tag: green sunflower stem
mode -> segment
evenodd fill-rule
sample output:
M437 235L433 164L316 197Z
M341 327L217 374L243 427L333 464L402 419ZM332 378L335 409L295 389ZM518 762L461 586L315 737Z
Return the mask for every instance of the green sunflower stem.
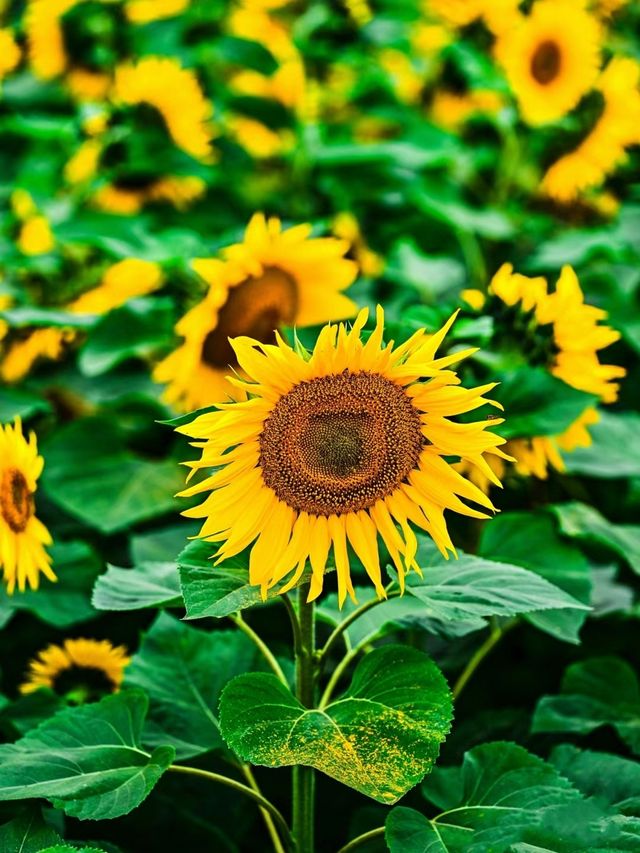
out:
M313 603L307 603L309 587L306 583L298 588L298 597L299 643L295 651L296 657L296 696L305 707L314 707L315 699L315 616ZM310 767L299 765L293 768L293 832L297 845L298 853L313 853L314 849L315 775L315 771Z

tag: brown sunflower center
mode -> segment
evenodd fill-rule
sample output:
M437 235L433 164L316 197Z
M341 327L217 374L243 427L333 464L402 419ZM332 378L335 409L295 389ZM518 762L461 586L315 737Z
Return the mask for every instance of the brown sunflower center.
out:
M116 686L107 673L98 667L74 665L61 671L52 678L52 688L59 696L64 696L69 700L78 704L88 701L97 701L107 694L114 692Z
M279 400L265 423L260 440L260 463L264 481L280 499L296 510L324 516L354 512L367 508L394 491L416 465L424 443L419 413L402 388L379 374L345 371L340 374L321 377L300 383Z
M206 336L202 350L202 360L214 368L223 369L236 363L235 355L227 338L239 336L248 336L263 343L273 343L275 339L275 329L294 322L298 307L298 291L294 279L281 269L265 267L262 276L249 278L230 289L227 300L218 315L217 327Z
M24 531L34 511L33 495L29 490L27 482L22 472L14 468L8 468L3 472L0 484L0 512L10 529L16 533L20 533Z
M546 85L552 82L559 74L561 65L561 53L557 43L551 40L545 40L539 44L534 53L531 60L531 73L534 79L541 85Z

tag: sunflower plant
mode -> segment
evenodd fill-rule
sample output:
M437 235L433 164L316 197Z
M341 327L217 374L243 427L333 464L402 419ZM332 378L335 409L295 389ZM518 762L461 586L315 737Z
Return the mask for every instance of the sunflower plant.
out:
M640 64L640 11L626 0L315 0L307 5L279 0L6 0L0 3L0 489L0 849L4 853L133 853L138 850L303 853L535 853L591 853L640 850L638 799L640 484L638 373L640 318Z

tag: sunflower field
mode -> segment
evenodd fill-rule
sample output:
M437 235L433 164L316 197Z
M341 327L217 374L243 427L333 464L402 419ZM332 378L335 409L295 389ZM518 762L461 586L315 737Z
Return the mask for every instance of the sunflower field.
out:
M640 851L640 48L639 0L4 0L0 2L0 853L594 853Z

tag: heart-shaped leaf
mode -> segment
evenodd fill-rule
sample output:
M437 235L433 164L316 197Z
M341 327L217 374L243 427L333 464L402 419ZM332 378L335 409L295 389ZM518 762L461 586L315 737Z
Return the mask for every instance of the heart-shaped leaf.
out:
M220 731L230 747L244 759L256 764L274 767L301 764L311 766L382 803L394 803L421 780L433 767L441 743L448 733L452 716L452 700L446 681L437 667L424 653L406 646L391 645L372 651L357 666L350 687L342 697L321 710L305 708L274 675L248 672L233 679L223 692L220 704Z

